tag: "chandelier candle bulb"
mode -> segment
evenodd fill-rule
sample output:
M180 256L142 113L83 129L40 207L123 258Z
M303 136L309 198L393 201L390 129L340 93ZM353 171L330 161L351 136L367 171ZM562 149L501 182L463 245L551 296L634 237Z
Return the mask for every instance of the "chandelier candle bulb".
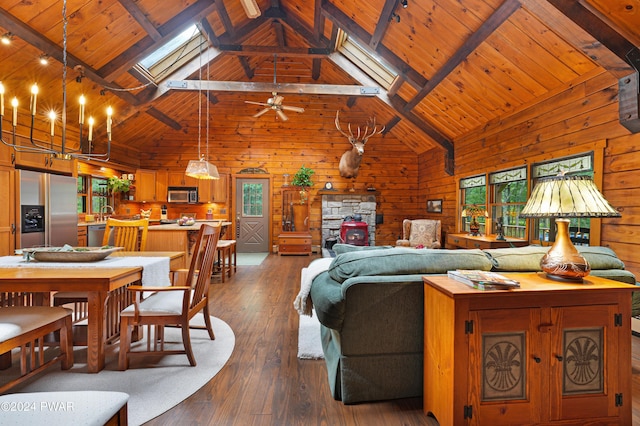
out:
M51 121L50 132L50 136L52 137L54 136L55 126L56 115L54 111L53 110L49 112L49 117Z
M109 140L111 140L111 136L112 118L112 114L113 112L112 107L108 107L107 110L107 132Z
M79 113L79 124L84 124L85 103L85 99L84 95L81 95L79 99L80 108Z
M16 97L14 97L11 103L13 108L12 113L12 124L14 128L17 126L17 113L18 101Z
M88 120L89 127L88 134L88 141L91 142L92 140L92 134L94 121L93 117L90 116Z
M31 89L31 101L30 105L31 115L34 116L36 115L36 108L38 89L38 85L34 84Z
M1 81L0 84L0 117L3 117L4 115L4 95L5 89L4 91L4 86Z

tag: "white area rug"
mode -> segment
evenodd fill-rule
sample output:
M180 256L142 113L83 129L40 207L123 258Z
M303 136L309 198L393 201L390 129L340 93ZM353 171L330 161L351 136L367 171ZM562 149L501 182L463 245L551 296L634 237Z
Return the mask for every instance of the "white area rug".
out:
M130 362L130 369L123 371L117 370L118 344L108 345L105 369L96 374L86 373L86 350L78 347L74 353L74 368L63 372L57 364L27 383L13 389L12 393L24 392L98 390L122 391L129 394L128 411L129 425L140 425L170 409L197 391L219 372L231 356L235 343L235 336L228 324L217 318L211 317L216 340L210 340L206 330L191 329L191 341L197 365L191 368L186 355L170 355L150 358L144 357L133 358ZM177 348L182 348L179 328L165 328L165 342L174 342ZM199 314L192 320L192 324L204 324L203 317ZM146 345L146 339L136 343ZM18 368L14 360L14 368Z
M324 359L322 348L320 333L320 323L317 318L314 310L311 317L304 315L299 315L298 351L298 359Z
M260 265L265 258L270 254L266 252L261 253L237 253L237 266L255 266Z

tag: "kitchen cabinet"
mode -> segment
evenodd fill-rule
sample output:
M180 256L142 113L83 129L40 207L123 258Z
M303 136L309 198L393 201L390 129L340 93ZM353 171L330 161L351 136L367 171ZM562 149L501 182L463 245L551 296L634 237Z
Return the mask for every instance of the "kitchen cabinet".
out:
M473 236L463 233L456 234L447 234L446 244L447 248L454 249L492 249L497 248L520 247L530 244L527 240L512 238L508 238L505 240L496 240L494 236Z
M87 236L87 227L85 226L78 226L78 234L77 232L78 244L76 244L80 247L87 247L88 243Z
M278 251L280 255L311 255L311 238L309 220L309 206L308 193L304 192L299 188L282 190L282 229L279 235L279 246Z
M15 152L13 148L4 144L0 142L0 166L4 166L13 167L15 159Z
M220 203L227 203L228 183L228 175L224 174L220 174L220 179L213 179L209 180L205 179L198 180L198 198L200 203L209 203L213 202Z
M63 159L55 158L54 155L35 152L19 151L15 151L15 165L38 170L50 172L57 172L76 176L76 168L77 160L73 159Z
M0 215L0 256L14 255L15 247L16 225L15 196L14 192L15 184L15 171L9 167L0 167L0 202L4 207L4 214Z
M212 181L212 202L221 203L227 203L228 199L229 179L228 174L220 173L220 179Z
M184 171L168 171L168 186L183 186L198 187L198 179L193 178L185 175Z
M480 291L443 276L424 276L424 411L437 419L440 425L561 424L565 425L602 424L631 424L631 296L634 286L588 275L584 284L556 282L540 274L508 274L521 283L521 287L513 290Z
M167 181L168 177L166 171L161 171L138 169L136 172L134 199L139 202L162 202L167 200Z

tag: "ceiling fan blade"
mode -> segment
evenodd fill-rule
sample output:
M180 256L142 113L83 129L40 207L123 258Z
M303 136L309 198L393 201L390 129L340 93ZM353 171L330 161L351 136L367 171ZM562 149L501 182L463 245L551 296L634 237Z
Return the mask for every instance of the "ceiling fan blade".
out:
M304 108L291 106L281 105L280 107L282 110L298 112L298 113L302 113L306 110Z
M283 101L284 97L279 95L275 95L272 102L275 105L281 105L282 101Z
M270 106L270 104L268 104L260 102L249 101L245 100L244 102L249 104L253 104L263 106Z
M261 111L257 113L254 115L252 116L255 118L259 117L267 112L271 110L271 109L272 108L269 107L265 108Z
M278 110L277 108L276 113L281 120L283 121L287 121L288 119L288 118L279 108Z

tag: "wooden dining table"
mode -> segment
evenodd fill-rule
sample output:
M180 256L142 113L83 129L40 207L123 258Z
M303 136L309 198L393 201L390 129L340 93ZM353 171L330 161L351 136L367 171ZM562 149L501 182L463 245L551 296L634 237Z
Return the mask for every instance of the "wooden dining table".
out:
M89 373L96 373L103 369L105 364L105 350L107 334L105 324L108 297L116 292L121 291L128 285L142 282L143 266L80 268L71 266L62 266L53 268L7 267L0 268L0 292L25 292L43 295L38 303L47 303L49 294L55 291L86 292L88 301L87 340L87 368ZM169 257L180 265L184 252L120 252L116 257Z

